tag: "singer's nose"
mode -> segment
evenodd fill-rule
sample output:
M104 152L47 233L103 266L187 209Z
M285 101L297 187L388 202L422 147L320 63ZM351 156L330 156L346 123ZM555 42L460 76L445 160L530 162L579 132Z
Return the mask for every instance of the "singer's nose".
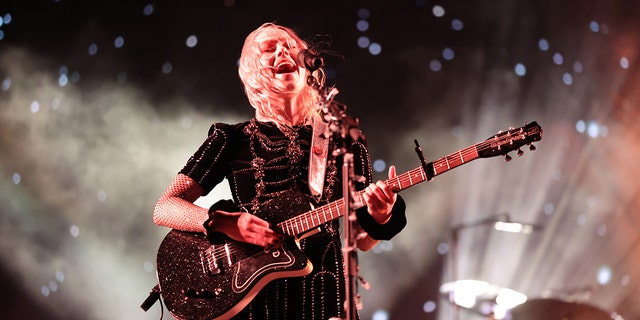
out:
M279 57L286 54L286 55L290 56L290 55L288 48L279 42L276 46L276 51L275 55Z

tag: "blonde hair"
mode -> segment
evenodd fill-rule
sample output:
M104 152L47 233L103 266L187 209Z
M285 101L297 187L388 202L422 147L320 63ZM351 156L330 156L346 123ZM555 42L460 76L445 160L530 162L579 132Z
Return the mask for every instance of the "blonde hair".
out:
M256 109L256 118L262 121L271 121L279 125L287 122L279 113L273 111L268 94L268 90L272 83L272 78L264 74L259 60L260 50L256 41L259 34L266 32L277 30L283 30L294 39L298 48L303 49L308 49L308 44L299 37L292 29L272 23L264 23L246 37L241 53L239 62L238 73L244 87L245 92L250 104ZM318 115L317 108L318 107L319 95L315 89L308 85L300 92L299 101L306 110L305 113L304 124L311 124L312 119ZM317 80L320 86L324 85L325 78L324 71L320 68L312 74Z

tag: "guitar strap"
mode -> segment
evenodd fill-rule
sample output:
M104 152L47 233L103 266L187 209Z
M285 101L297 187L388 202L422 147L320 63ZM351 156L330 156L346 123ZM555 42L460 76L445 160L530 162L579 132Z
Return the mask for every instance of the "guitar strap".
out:
M308 182L311 194L317 202L321 197L324 184L326 167L327 163L328 148L330 137L327 132L327 123L316 117L313 122L313 128L311 146L309 158L309 171Z

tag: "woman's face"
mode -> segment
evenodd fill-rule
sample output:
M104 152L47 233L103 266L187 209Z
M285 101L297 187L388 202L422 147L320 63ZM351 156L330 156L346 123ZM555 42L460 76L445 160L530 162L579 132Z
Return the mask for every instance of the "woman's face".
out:
M255 40L258 49L261 68L260 72L268 78L271 82L264 85L271 92L279 94L292 95L300 93L306 84L307 71L303 66L299 66L296 59L298 52L303 48L298 48L296 41L285 30L277 29L266 29L258 35Z

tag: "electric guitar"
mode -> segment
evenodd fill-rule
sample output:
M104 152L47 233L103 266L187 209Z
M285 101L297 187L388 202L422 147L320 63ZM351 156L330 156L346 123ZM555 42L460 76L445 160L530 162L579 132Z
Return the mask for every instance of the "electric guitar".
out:
M344 198L311 210L307 199L302 195L287 195L284 201L273 201L264 209L270 214L287 213L288 218L277 220L276 228L288 238L280 246L269 249L229 239L219 244L211 244L205 234L171 230L161 243L157 256L157 270L161 295L170 313L177 319L228 319L240 312L270 281L281 278L304 276L310 273L313 267L296 243L296 237L344 215ZM531 150L536 150L532 143L541 140L542 129L535 121L520 128L501 131L486 140L429 163L423 161L422 166L385 181L394 191L399 192L476 159L503 155L510 161L509 151L517 150L518 157L524 153L520 148L528 144ZM365 206L362 190L353 196L354 206L358 208Z

